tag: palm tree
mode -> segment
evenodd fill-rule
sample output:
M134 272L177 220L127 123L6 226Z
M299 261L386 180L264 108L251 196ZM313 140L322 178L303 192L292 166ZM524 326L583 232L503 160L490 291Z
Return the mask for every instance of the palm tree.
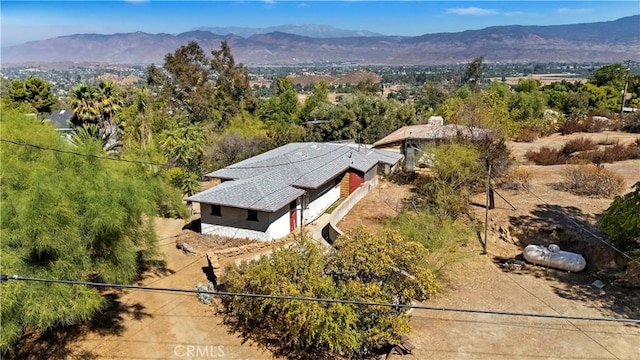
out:
M75 128L73 134L71 135L70 142L77 147L87 146L93 142L99 143L102 149L107 153L116 154L122 145L119 141L114 142L111 136L105 132L105 129L96 124L84 124Z
M80 84L74 87L73 87L69 95L72 109L74 113L74 117L72 119L72 123L77 126L79 126L85 123L94 123L98 122L100 115L100 111L97 102L97 92L93 87L86 84Z
M118 126L114 121L113 116L115 112L121 108L121 101L116 92L115 86L113 82L108 80L102 80L99 84L96 90L97 92L97 98L98 108L100 115L101 125L109 136L113 137L113 142L117 142L118 138Z
M138 119L137 130L139 140L143 145L150 142L152 138L152 131L150 126L146 119L147 103L149 92L147 86L141 87L136 94L135 104L139 115Z

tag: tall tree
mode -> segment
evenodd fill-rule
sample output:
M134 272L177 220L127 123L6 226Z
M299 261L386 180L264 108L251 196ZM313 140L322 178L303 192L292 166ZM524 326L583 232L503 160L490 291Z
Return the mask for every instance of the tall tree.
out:
M197 42L191 41L185 45L166 55L164 66L165 74L153 65L149 70L149 79L151 83L161 85L165 96L171 104L173 112L183 112L187 114L187 119L192 123L213 122L212 100L214 89L213 79L210 72L210 60Z
M215 81L214 104L220 123L220 128L224 127L230 120L244 109L254 111L257 105L257 101L253 95L249 83L249 78L248 69L241 63L236 64L230 48L226 40L221 42L221 46L219 50L212 50L211 68Z
M328 95L329 95L328 84L326 80L322 79L314 82L314 88L310 96L305 99L304 104L301 110L300 114L300 118L304 121L308 121L313 120L311 113L320 106L324 104L328 104L329 100Z
M114 83L108 80L103 80L96 87L85 84L80 84L74 87L69 95L72 108L74 112L74 117L71 122L76 126L80 126L88 124L96 124L103 129L105 134L109 137L109 146L113 145L119 141L119 127L116 121L115 114L121 107L122 102Z
M479 56L481 57L474 58L471 63L467 66L464 77L464 83L469 85L473 90L477 90L479 85L481 84L484 78L484 74L486 67L484 64L484 56Z
M258 114L266 123L289 124L294 124L299 122L298 116L299 110L298 96L296 91L290 78L284 77L276 80L276 95L273 96L261 102L258 109Z
M114 115L116 111L120 110L122 103L114 83L109 80L102 80L98 85L96 89L97 93L98 109L99 109L101 126L105 129L105 133L112 137L114 142L118 141L119 135L119 131L118 124L115 123Z
M9 100L14 103L25 103L38 113L49 113L57 107L58 101L54 95L52 89L52 85L41 78L30 76L25 81L17 80L12 81L6 93Z
M166 186L161 174L138 165L119 163L57 152L43 151L35 148L2 144L0 174L3 180L0 225L1 273L56 279L129 283L138 275L138 261L155 250L156 242L152 219L161 203L172 203L182 207L180 194ZM104 308L106 300L94 287L12 281L2 284L0 347L2 353L10 352L12 344L26 331L43 330L87 321ZM74 149L52 129L41 127L35 119L2 109L0 126L3 137L64 150L71 150L88 154L106 156L99 143L89 141Z
M92 86L83 83L72 88L69 94L70 102L74 115L72 122L76 125L80 125L84 123L97 123L99 118L99 108L97 102L98 95L96 89Z

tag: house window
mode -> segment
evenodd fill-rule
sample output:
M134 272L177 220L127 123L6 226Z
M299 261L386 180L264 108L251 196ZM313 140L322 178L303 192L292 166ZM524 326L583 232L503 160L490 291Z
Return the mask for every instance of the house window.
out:
M216 216L221 216L221 207L222 206L213 204L212 206L211 204L211 215Z
M253 210L249 209L248 211L248 215L247 220L254 221L258 221L258 214L257 210Z

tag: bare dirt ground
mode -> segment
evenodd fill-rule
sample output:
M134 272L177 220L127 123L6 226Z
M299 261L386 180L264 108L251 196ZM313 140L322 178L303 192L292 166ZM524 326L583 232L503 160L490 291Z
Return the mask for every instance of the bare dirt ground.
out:
M384 180L380 180L379 186L367 195L353 207L351 211L339 222L338 226L341 230L346 231L352 230L361 226L374 230L379 228L380 224L383 219L396 216L403 207L403 200L409 196L411 187L403 186Z

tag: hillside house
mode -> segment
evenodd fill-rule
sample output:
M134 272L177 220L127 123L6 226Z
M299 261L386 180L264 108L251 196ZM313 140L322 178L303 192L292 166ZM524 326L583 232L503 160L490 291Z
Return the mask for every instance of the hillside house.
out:
M205 175L205 177L222 180L219 185L189 197L187 201L200 203L201 212L201 233L266 241L284 237L302 224L308 224L324 213L330 206L341 198L345 198L365 182L372 180L380 172L391 171L402 158L401 154L375 149L358 144L316 143L292 143Z
M405 168L408 170L414 170L416 159L415 151L423 148L426 144L448 139L452 139L458 137L463 137L472 140L480 140L490 135L490 131L480 128L454 124L443 125L441 118L432 120L430 124L404 126L374 143L373 147L377 149L391 151L403 154L405 157Z
M71 125L71 120L75 113L71 110L62 110L57 110L53 111L49 114L44 114L40 116L41 121L45 121L50 122L53 127L64 137L68 139L71 135L73 133L73 129Z

